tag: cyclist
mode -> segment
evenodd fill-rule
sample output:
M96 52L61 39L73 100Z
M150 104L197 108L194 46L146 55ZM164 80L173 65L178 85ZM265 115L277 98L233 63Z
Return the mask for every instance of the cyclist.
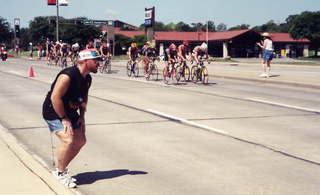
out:
M178 46L178 56L181 62L186 62L187 58L187 56L189 57L191 56L191 52L189 46L189 42L188 40L184 40L182 44Z
M111 49L109 45L106 41L103 41L103 42L100 48L101 57L104 58L108 58L112 56L111 51Z
M59 59L61 55L61 44L57 41L55 45L54 46L54 57L55 55L56 62L60 60Z
M173 42L165 51L165 75L168 75L168 72L169 64L173 65L172 66L173 69L175 64L176 63L178 62L177 49L176 45Z
M51 60L53 55L54 49L54 45L53 41L49 41L49 39L46 43L46 47L47 57L48 60Z
M144 57L144 69L145 77L148 77L148 68L150 61L151 63L151 58L155 58L156 56L156 52L155 48L154 48L150 46L150 42L148 41L143 48L142 53Z
M207 45L204 41L200 46L196 46L193 51L193 55L198 65L199 63L199 58L204 57L206 54L206 58L208 58L207 47Z
M63 65L62 62L64 59L67 60L67 57L69 52L68 51L68 47L66 43L63 43L60 49L61 55L62 55L61 60L61 65Z
M137 60L140 56L139 52L139 48L137 47L137 43L134 42L130 44L132 45L128 48L127 56L128 54L129 60L131 60L133 65L135 65ZM135 67L134 66L130 67L133 69L130 71L134 72Z
M78 56L80 49L80 45L77 43L76 43L72 45L71 47L72 57L74 61Z
M139 56L140 58L139 49L137 46L137 43L131 43L131 45L128 49L128 53L127 53L130 60L132 60L134 63Z

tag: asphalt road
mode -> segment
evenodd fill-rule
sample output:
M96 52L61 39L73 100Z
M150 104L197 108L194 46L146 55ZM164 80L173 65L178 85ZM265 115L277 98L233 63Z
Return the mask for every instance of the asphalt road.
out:
M79 181L78 191L84 194L244 194L319 194L320 174L320 131L320 94L317 90L269 85L261 83L213 79L209 85L188 83L166 85L161 81L145 81L144 77L134 78L127 78L123 66L115 66L112 74L94 74L87 115L87 144L69 167ZM50 138L47 127L41 116L41 105L53 79L60 69L56 67L48 67L43 62L20 60L10 60L0 63L0 123L19 139L26 149L45 165L51 168L51 151ZM36 78L26 78L30 64L35 69ZM54 145L58 144L56 139Z

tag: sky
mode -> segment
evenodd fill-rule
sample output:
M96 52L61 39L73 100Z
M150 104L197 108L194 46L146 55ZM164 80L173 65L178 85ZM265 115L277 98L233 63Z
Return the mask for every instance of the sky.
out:
M60 7L60 16L67 18L80 17L84 16L96 20L119 20L133 25L138 26L144 23L144 9L147 8L155 7L155 12L156 20L167 24L171 22L176 23L181 21L188 24L200 22L205 24L207 20L213 21L216 25L223 23L227 25L227 28L242 24L248 24L252 27L264 24L271 20L277 23L283 23L289 15L299 14L304 11L320 11L320 0L67 0L70 4L65 7ZM0 16L4 18L12 25L14 18L20 18L21 23L21 27L28 27L30 21L37 16L49 16L56 15L56 6L47 6L47 0L0 0Z

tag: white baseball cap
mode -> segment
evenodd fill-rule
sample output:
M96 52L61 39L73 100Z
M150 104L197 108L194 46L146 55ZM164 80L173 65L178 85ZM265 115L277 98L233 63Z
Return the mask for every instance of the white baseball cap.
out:
M101 57L95 49L86 49L79 52L79 60L93 59L101 61L102 60Z

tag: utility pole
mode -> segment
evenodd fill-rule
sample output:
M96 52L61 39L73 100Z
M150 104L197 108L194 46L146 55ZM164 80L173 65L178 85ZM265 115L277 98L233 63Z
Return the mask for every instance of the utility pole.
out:
M208 29L209 21L210 20L207 20L206 31L206 37L207 49L209 45L208 42L208 35L209 27ZM208 49L207 50L208 52Z
M56 0L56 7L57 11L56 22L56 39L58 43L59 40L59 0Z

